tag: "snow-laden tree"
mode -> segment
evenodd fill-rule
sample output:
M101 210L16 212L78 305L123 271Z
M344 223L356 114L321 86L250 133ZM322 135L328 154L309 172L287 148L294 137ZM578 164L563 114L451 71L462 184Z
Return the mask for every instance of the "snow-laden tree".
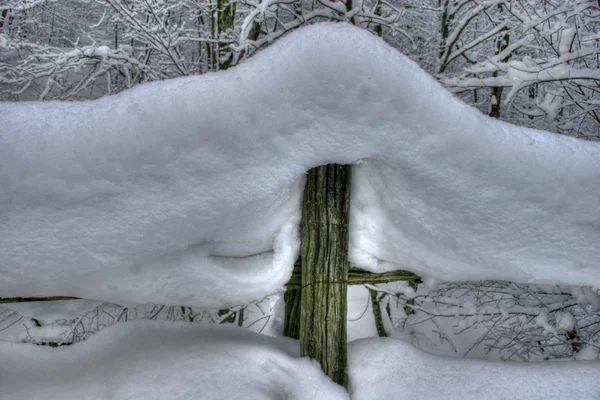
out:
M118 91L133 85L132 77L137 69L144 69L144 65L133 54L131 47L114 45L118 31L104 19L102 12L104 7L98 7L94 2L64 1L59 2L43 1L27 3L27 7L5 8L2 28L0 32L0 94L4 100L59 99L82 99L95 98Z
M489 101L483 100L488 104L490 116L503 118L523 125L540 127L575 136L590 139L598 139L600 130L598 94L600 78L598 62L599 49L598 32L600 21L600 10L597 3L584 0L554 1L478 1L444 1L441 26L443 47L440 56L439 73L447 72L450 66L460 60L451 73L446 73L441 76L443 83L457 92L468 91L473 97L473 102L477 104L487 87Z
M25 9L8 9L1 37L0 70L2 94L5 99L53 99L94 98L118 92L140 83L196 74L219 69L218 46L225 46L223 36L232 34L218 29L217 5L209 2L185 0L175 2L155 1L123 1L119 0L83 2L79 0L55 3L38 2ZM62 15L63 8L72 15ZM72 19L78 21L74 28L71 23ZM52 22L51 28L47 26L49 18Z
M140 83L225 69L251 56L255 51L272 43L285 34L301 26L326 21L349 22L383 36L387 41L407 54L464 100L489 115L521 125L536 127L589 139L597 139L600 127L597 108L598 79L597 72L598 46L597 31L600 12L595 2L584 0L555 1L539 0L516 1L500 0L400 0L392 2L380 1L242 1L238 2L189 0L165 1L117 0L90 2L64 0L60 2L32 1L17 7L14 2L4 6L2 19L3 31L0 56L1 93L4 99L60 99L93 98L117 92Z
M521 125L535 127L589 139L597 140L600 128L596 111L598 80L598 45L597 34L600 11L597 2L582 0L556 1L534 0L520 1L498 0L406 0L399 3L406 11L403 19L404 27L417 45L415 50L405 42L387 39L416 61L466 102L475 106L488 115Z
M327 21L344 22L349 22L359 27L370 30L380 36L385 29L386 35L396 36L401 35L410 40L410 36L403 26L402 19L405 12L404 8L392 2L376 0L342 1L319 0L315 1L297 0L268 0L264 1L244 0L240 3L248 10L241 25L238 42L236 48L237 58L249 56L262 47L271 43L291 31L301 26Z
M397 292L381 287L371 287L377 293L377 305L395 328L393 335L404 337L419 347L435 354L453 354L464 357L517 361L537 361L563 359L596 359L600 350L600 291L587 287L575 287L548 285L529 285L503 281L472 281L468 282L442 282L430 286L422 285L415 291L410 287L403 287Z

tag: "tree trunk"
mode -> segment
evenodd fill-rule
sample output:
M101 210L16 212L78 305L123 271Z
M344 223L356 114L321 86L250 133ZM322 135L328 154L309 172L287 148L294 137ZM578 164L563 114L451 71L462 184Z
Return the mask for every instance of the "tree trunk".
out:
M2 32L2 29L4 25L8 13L8 9L4 9L0 11L0 32Z
M328 164L309 170L304 194L303 207L301 253L302 263L302 278L300 324L300 336L301 354L319 360L323 371L335 382L347 388L347 345L346 322L347 311L348 243L350 197L350 180L351 166L345 165Z
M495 118L499 119L501 115L501 105L502 99L503 87L492 87L492 101L490 109L489 116ZM510 33L505 33L504 35L496 40L496 55L500 54L503 51L509 46L510 38ZM503 59L502 62L506 62L511 58L510 54L509 56ZM502 4L498 5L500 11L504 10ZM498 76L498 72L494 71L492 75L494 77ZM509 31L507 27L500 32L504 32Z
M235 21L236 7L237 3L229 0L217 0L217 4L216 17L213 23L216 27L214 35L217 42L216 50L214 55L215 59L215 66L217 70L226 70L231 66L232 58L232 53L229 47L230 43L225 44L224 34L229 31L233 30ZM231 41L228 38L227 41Z

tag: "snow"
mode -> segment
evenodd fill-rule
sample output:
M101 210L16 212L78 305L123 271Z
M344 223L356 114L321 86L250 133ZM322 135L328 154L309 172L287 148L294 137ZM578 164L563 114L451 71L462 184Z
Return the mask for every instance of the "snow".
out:
M558 321L557 327L565 331L572 331L574 328L575 324L575 320L572 314L571 314L567 312L561 314L557 317Z
M550 120L554 119L558 114L561 106L563 102L563 97L552 94L546 94L543 100L536 99L535 103L538 108L547 114L547 118Z
M347 342L368 337L377 337L378 335L374 317L372 305L368 289L361 285L352 285L348 287L347 302L348 309L347 320Z
M218 307L250 303L278 290L286 283L298 254L301 194L306 170L318 164L363 162L354 167L349 258L355 265L375 271L401 268L447 280L506 279L523 282L557 282L600 286L600 185L600 144L522 128L488 118L456 99L415 64L371 34L345 24L320 24L295 31L242 65L224 72L141 85L118 95L87 102L0 103L0 291L3 296L72 295L127 304L148 302Z
M594 346L588 345L589 346L584 346L578 353L575 357L577 361L585 361L600 360L600 350Z
M87 300L63 300L59 301L22 302L18 303L4 303L0 307L14 311L23 316L34 318L39 321L48 322L65 319L77 319L86 312L103 305L102 302Z
M120 322L136 320L146 320L180 322L199 324L218 324L234 319L235 324L251 331L272 336L282 336L284 319L285 315L284 311L283 292L267 297L260 302L241 307L233 307L224 312L220 309L201 309L177 306L167 306L149 303L137 305L133 307L123 307L115 304L84 300L67 300L0 304L0 340L16 343L61 343L66 344L77 343L86 339L104 329Z
M351 245L363 252L355 263L375 271L384 271L399 267L447 280L501 279L522 282L542 282L598 285L600 253L591 242L600 238L600 202L596 183L600 178L598 145L587 146L565 138L497 123L480 117L489 127L485 128L479 124L447 124L446 137L422 138L424 148L402 162L372 162L362 164L354 169L353 216L351 231ZM451 135L452 126L462 126L461 136L470 131L470 138ZM577 216L576 204L589 210L591 214ZM582 175L576 169L578 165L588 171ZM364 251L374 256L369 260Z
M46 0L3 0L2 4L0 4L0 10L8 9L9 10L26 10L33 7L38 5L44 2Z
M27 330L36 326L35 322L30 318L25 317L14 311L6 308L0 307L0 342L5 341L17 341Z
M137 399L253 399L328 400L349 399L346 391L328 379L321 370L319 365L307 358L298 358L299 344L291 339L269 337L231 326L208 326L148 321L136 321L115 325L76 345L53 348L24 344L0 343L1 360L0 367L0 386L3 400L16 399Z
M558 50L559 54L562 56L569 53L571 49L573 42L577 33L577 29L572 26L562 29Z
M3 399L61 399L70 398L103 399L274 399L321 400L348 399L348 393L325 376L317 363L306 358L299 358L298 342L288 338L276 338L257 334L232 325L199 325L171 322L133 321L115 325L78 344L53 348L26 344L0 343L0 383ZM427 354L402 341L388 338L370 338L349 343L349 363L350 395L352 399L382 400L419 399L536 399L557 400L565 398L596 399L600 394L599 376L600 362L523 363L500 363L448 358Z
M587 356L578 354L585 347L597 348L600 341L597 328L600 316L593 304L594 296L590 288L541 285L519 285L504 281L469 281L465 282L443 282L437 285L419 284L416 293L384 298L382 305L393 328L388 331L390 336L403 339L420 349L431 354L491 361L515 361L534 362L552 360L572 360ZM396 288L378 287L387 293L398 293Z
M596 399L600 397L600 362L590 362L530 363L490 362L434 356L423 352L400 340L371 338L352 342L349 347L349 376L352 399L359 400L386 399L391 400L412 399L479 400L483 399L494 400L522 399L527 400L576 398L581 399Z

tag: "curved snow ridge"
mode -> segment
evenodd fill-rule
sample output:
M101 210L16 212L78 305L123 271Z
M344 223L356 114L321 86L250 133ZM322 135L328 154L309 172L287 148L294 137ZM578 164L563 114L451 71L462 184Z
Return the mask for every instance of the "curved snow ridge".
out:
M35 345L0 343L0 352L3 362L0 366L0 384L3 399L72 399L81 398L98 400L107 399L142 399L155 400L196 399L225 400L236 399L263 400L270 399L311 400L315 399L334 400L348 400L346 390L331 381L321 370L319 364L307 358L299 358L298 342L288 338L276 338L257 334L234 326L196 325L181 323L146 321L134 321L115 325L100 332L84 342L54 349Z
M303 176L311 166L368 160L354 169L351 220L351 261L374 271L401 267L447 279L504 279L600 285L600 144L520 128L488 118L457 100L415 64L370 33L345 24L319 24L296 31L242 65L224 72L141 85L118 95L88 102L0 103L0 290L5 296L70 295L135 303L151 301L212 307L257 300L285 282L290 275L298 245L297 230L284 229L287 223L299 223ZM288 253L271 255L276 239Z
M515 362L493 362L436 356L420 351L404 341L387 338L375 338L356 341L349 344L349 374L351 398L357 400L387 399L391 400L418 399L472 400L506 400L511 399L534 400L561 400L565 398L573 398L590 400L600 398L600 386L597 381L600 374L600 362L592 361L527 363Z

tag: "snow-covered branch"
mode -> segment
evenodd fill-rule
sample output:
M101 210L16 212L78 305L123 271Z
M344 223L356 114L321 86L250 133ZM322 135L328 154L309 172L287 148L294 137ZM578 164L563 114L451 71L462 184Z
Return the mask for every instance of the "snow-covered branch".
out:
M414 294L396 294L396 301L390 299L391 303L406 310L405 317L396 321L397 328L406 333L412 332L420 346L433 343L431 334L426 333L431 327L438 335L437 346L445 343L456 347L455 341L465 341L466 336L468 344L458 349L466 357L476 350L480 355L493 353L503 359L527 361L571 358L584 359L600 353L600 292L584 287L564 287L545 285L523 285L502 281L481 281L477 282L448 282L437 285L432 288L422 287Z
M448 36L448 42L454 44L459 36L457 32L465 36L467 20L473 25L475 21L485 24L484 15L496 25L453 50L446 46L441 57L440 80L445 86L458 93L472 93L476 99L481 89L488 89L493 93L492 106L496 108L495 116L502 116L524 125L543 122L545 128L586 138L600 137L600 109L596 107L600 84L597 61L600 53L600 44L596 32L600 19L600 11L595 3L581 0L541 4L535 0L514 2L506 1L497 2L494 9L481 10L489 2L483 2L477 7L473 7ZM483 42L491 38L496 38L495 54L486 53L480 49ZM449 64L458 60L461 54L469 60L460 70L446 71ZM476 11L481 15L478 20L472 13ZM500 113L500 103L506 108ZM475 54L467 55L467 50ZM510 89L504 93L503 88Z
M57 1L55 0L4 0L0 5L0 10L8 10L23 11L28 9L33 8L47 2Z
M262 47L273 42L287 33L301 26L324 21L349 22L361 27L372 30L379 34L383 28L392 35L400 34L412 40L411 36L403 27L401 23L405 9L386 1L377 0L356 2L349 10L348 6L353 3L346 3L336 0L321 0L311 4L303 0L281 0L249 1L243 0L239 3L249 9L241 25L241 29L236 46L232 49L236 50L236 62L249 56Z

